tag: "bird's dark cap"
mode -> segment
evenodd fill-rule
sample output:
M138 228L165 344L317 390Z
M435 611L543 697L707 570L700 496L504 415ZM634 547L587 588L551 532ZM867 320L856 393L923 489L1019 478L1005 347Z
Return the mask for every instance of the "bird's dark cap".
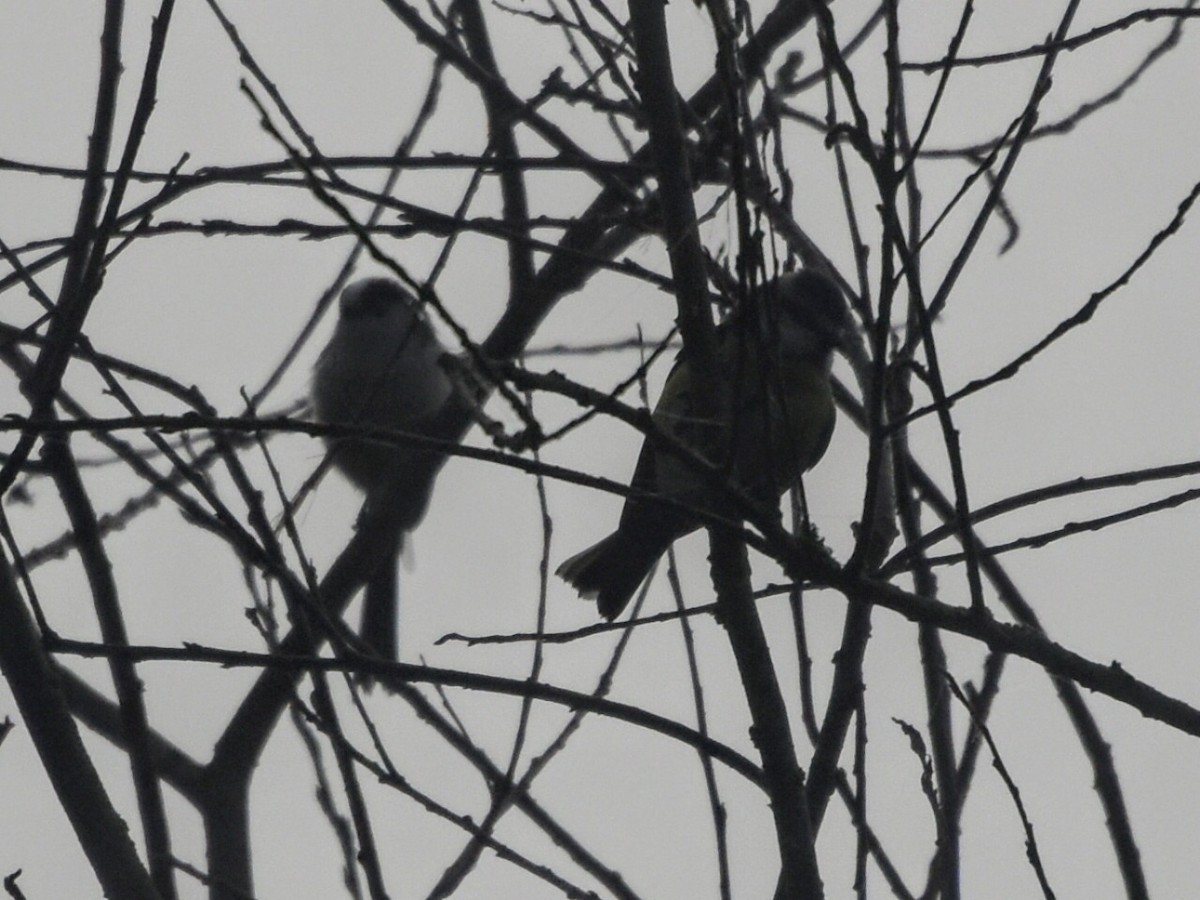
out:
M418 306L414 296L397 281L384 277L370 277L353 282L343 289L339 303L341 317L348 319L381 317L398 303L415 310Z
M839 287L828 277L812 269L805 269L780 276L778 283L778 298L782 311L794 316L805 326L824 335L832 346L840 347L855 330L855 325L845 298Z

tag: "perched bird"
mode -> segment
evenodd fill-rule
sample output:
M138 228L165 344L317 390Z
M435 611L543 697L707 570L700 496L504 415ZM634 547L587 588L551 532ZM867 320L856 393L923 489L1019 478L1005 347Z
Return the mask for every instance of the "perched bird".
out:
M315 367L311 384L311 401L317 421L328 424L420 432L440 410L452 393L452 382L440 362L445 351L421 311L418 300L396 281L375 276L347 285L340 296L338 325ZM423 454L417 449L377 440L339 437L329 440L330 453L337 468L366 495L367 504L393 502L403 496L411 507L396 512L400 528L393 553L386 554L379 569L367 581L360 635L383 659L397 659L398 641L397 563L404 531L415 526L423 514L429 496L404 490Z
M681 353L668 376L652 418L657 427L729 474L731 483L760 503L777 503L780 495L823 456L833 431L835 415L829 378L833 350L842 348L854 328L842 293L827 277L808 270L786 274L763 286L753 307L741 310L718 328L717 361L731 389L732 401L727 420L706 424L695 414L691 367L686 352ZM659 558L676 539L698 528L701 522L680 508L628 497L615 532L562 563L556 572L586 599L596 599L601 616L610 621L620 614ZM710 509L718 492L696 467L647 439L641 449L630 486L699 509Z

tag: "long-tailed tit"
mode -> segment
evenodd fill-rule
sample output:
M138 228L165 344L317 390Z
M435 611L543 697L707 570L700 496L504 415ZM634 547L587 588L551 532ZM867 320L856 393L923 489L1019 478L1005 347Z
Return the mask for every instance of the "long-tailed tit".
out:
M314 368L310 395L316 419L327 424L421 432L452 394L452 383L440 362L445 352L412 294L392 279L373 277L350 283L340 295L338 325ZM360 635L383 659L396 660L398 648L397 564L404 532L415 526L423 514L429 497L415 485L407 489L422 457L421 451L394 443L340 436L328 442L334 465L366 495L367 505L403 498L409 502L407 510L396 510L397 537L395 552L386 554L378 570L367 580Z
M829 378L833 350L843 348L853 326L842 292L827 278L810 270L782 276L761 289L756 315L736 315L718 329L718 361L732 389L733 401L726 420L708 424L697 419L693 397L692 374L686 354L681 354L667 378L653 416L656 426L716 465L727 465L733 484L761 502L774 502L797 478L820 460L828 445L836 419ZM701 522L682 509L630 497L626 502L615 532L562 563L556 572L585 598L597 600L599 613L610 621L620 614L659 558L676 539L698 528ZM705 478L685 461L647 440L643 444L630 486L701 509L710 508L715 494Z

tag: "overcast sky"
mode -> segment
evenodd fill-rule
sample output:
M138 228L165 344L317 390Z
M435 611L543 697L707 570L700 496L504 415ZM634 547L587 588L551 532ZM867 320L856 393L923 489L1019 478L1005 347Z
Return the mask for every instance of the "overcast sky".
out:
M944 379L952 390L1008 362L1125 271L1200 179L1200 41L1194 28L1122 98L1064 135L1029 144L1005 194L1021 236L1003 256L1004 227L990 224L937 329ZM955 414L973 507L1066 479L1196 460L1200 443L1196 224L1191 218L1093 319L1009 381L958 404ZM237 415L286 351L351 248L351 242L184 234L137 241L113 262L86 330L95 347L197 386L222 414ZM1005 564L1053 639L1099 663L1117 660L1135 676L1198 706L1197 510L1185 506L1005 557ZM534 480L508 468L461 460L447 464L404 566L401 644L405 660L525 677L530 650L434 645L441 635L521 632L534 628L542 536ZM694 752L613 722L590 721L534 791L643 897L716 897L711 825ZM379 2L228 2L226 12L325 154L389 154L409 126L429 78L428 61ZM1030 811L1051 881L1061 897L1118 897L1119 883L1092 777L1047 676L1031 664L1011 659L991 726ZM78 168L84 163L95 92L101 5L58 2L8 4L0 47L0 158ZM164 504L112 536L109 544L133 641L258 648L242 612L249 602L239 562ZM280 159L238 83L246 74L207 5L192 1L176 10L157 105L138 169L200 168ZM1109 699L1088 698L1115 755L1153 896L1185 897L1195 884L1195 835L1200 832L1200 744ZM912 887L921 886L934 829L918 787L919 765L892 718L926 724L915 627L880 610L866 661L873 823ZM260 896L330 897L340 890L336 848L321 825L300 743L285 724L262 761L253 792L255 862ZM28 897L100 896L20 722L0 751L0 874L20 868ZM630 280L602 274L553 310L533 346L664 334L675 316L671 298ZM201 760L251 680L247 673L158 663L144 667L152 722ZM1016 815L998 780L982 766L963 820L965 897L1034 896ZM996 135L1023 109L1037 61L964 71L953 79L928 148L960 147ZM1117 85L1171 26L1160 20L1063 55L1040 122L1056 122ZM478 781L404 710L375 695L372 708L403 772L457 811L480 817L487 808ZM375 800L379 831L401 896L423 897L465 838L390 794ZM665 624L640 630L617 677L613 697L690 722L694 719L678 630ZM826 459L805 482L814 520L835 555L846 557L861 508L865 439L843 418ZM12 247L71 234L80 182L0 169L0 237ZM793 128L796 216L845 273L854 272L832 157L818 135ZM457 246L437 290L470 335L481 339L502 311L507 280L501 243L468 235ZM235 187L194 194L156 217L163 220L333 221L304 191ZM725 772L737 897L767 896L775 877L769 814L757 791ZM1195 479L1080 497L999 518L980 529L995 544L1196 487ZM547 29L489 6L500 67L525 97L567 59ZM708 619L696 624L714 735L753 757L744 705L721 631ZM1062 3L979 4L963 54L1028 47L1054 30ZM552 566L615 527L620 499L552 482ZM625 481L640 439L626 427L601 419L545 450L546 461ZM320 571L349 539L359 498L334 475L301 510L300 531ZM483 152L485 141L476 94L453 76L418 151ZM74 559L38 568L34 582L53 622L72 638L96 635L85 583ZM679 85L686 96L712 71L705 17L687 2L668 7ZM513 738L516 702L460 692L452 698L472 734L501 760ZM544 680L588 691L604 665L613 636L548 648ZM940 58L959 12L916 2L903 11L902 47L912 61ZM63 532L64 517L50 484L35 483L31 505L7 505L26 552ZM577 215L595 188L582 174L531 177L531 209L538 215ZM817 691L826 689L845 605L834 593L809 597ZM819 845L829 897L848 896L852 875L849 818L836 806ZM123 136L157 4L130 2L124 34ZM637 365L629 353L592 358L540 357L530 363L607 390ZM553 897L550 888L489 857L460 897ZM401 178L400 197L449 212L459 200L467 175L412 171ZM271 442L288 487L296 488L322 458L316 441L290 435ZM689 603L710 602L704 535L692 535L677 546ZM920 169L927 209L938 210L968 173L963 162L929 160ZM113 511L141 488L116 465L85 472L101 512ZM328 320L263 406L284 410L301 398ZM137 832L125 757L88 736L120 808ZM552 631L591 623L595 611L554 581L548 599ZM948 492L948 466L933 416L914 426L913 448ZM967 221L957 213L926 249L924 277L938 283ZM427 277L443 241L425 236L385 244L405 268ZM860 90L876 110L882 87L881 33L854 60ZM787 613L781 601L762 605L784 678L793 678ZM197 819L172 799L178 856L203 866ZM546 113L579 129L571 134L617 158L617 143L594 123L550 103ZM550 866L562 863L548 842L515 821L498 832ZM119 414L90 373L75 365L66 381L101 415ZM971 641L947 639L952 669L961 680L977 679L981 653ZM1120 17L1137 3L1085 2L1073 33ZM38 309L22 289L3 294L3 323L28 325ZM844 0L834 4L843 37L858 29L870 5ZM659 241L646 237L627 254L639 264L667 272ZM567 716L541 709L530 739L538 750ZM966 603L965 580L958 569L942 572L941 601ZM3 412L27 411L11 375L0 379ZM722 213L703 230L709 247L720 247L734 220ZM550 429L575 413L569 403L537 401ZM918 114L935 82L914 72L907 85ZM646 608L661 612L672 604L661 571ZM823 117L823 90L796 97L796 106ZM862 216L873 203L861 165L854 176ZM796 40L811 72L817 53L809 33ZM180 407L148 392L147 411L180 412ZM486 186L474 213L496 212L494 187ZM53 297L62 271L53 267L38 277ZM378 188L382 173L355 173L355 183ZM779 574L757 559L756 587ZM129 202L148 198L156 186L134 185ZM19 717L0 686L0 716ZM104 667L79 665L108 690ZM81 457L100 453L81 438ZM872 897L887 890L873 874Z

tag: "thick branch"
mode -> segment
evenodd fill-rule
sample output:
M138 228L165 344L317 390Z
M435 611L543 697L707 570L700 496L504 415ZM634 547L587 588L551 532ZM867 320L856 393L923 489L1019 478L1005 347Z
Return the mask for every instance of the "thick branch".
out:
M34 624L26 608L6 558L0 561L0 668L9 685L51 783L106 896L134 900L161 900L128 834L127 825L114 808L87 753L42 647Z
M704 256L699 239L684 132L676 96L662 3L647 0L630 5L630 16L638 62L637 86L643 101L662 200L665 234L679 308L679 327L691 358L692 396L697 399L694 414L702 421L724 421L723 411L731 408L730 386L718 371L715 333L707 293ZM782 862L777 900L817 900L823 893L803 785L786 708L758 614L749 590L749 569L746 547L733 530L716 526L709 531L714 588L717 593L718 616L728 633L753 721L752 736L762 759Z

